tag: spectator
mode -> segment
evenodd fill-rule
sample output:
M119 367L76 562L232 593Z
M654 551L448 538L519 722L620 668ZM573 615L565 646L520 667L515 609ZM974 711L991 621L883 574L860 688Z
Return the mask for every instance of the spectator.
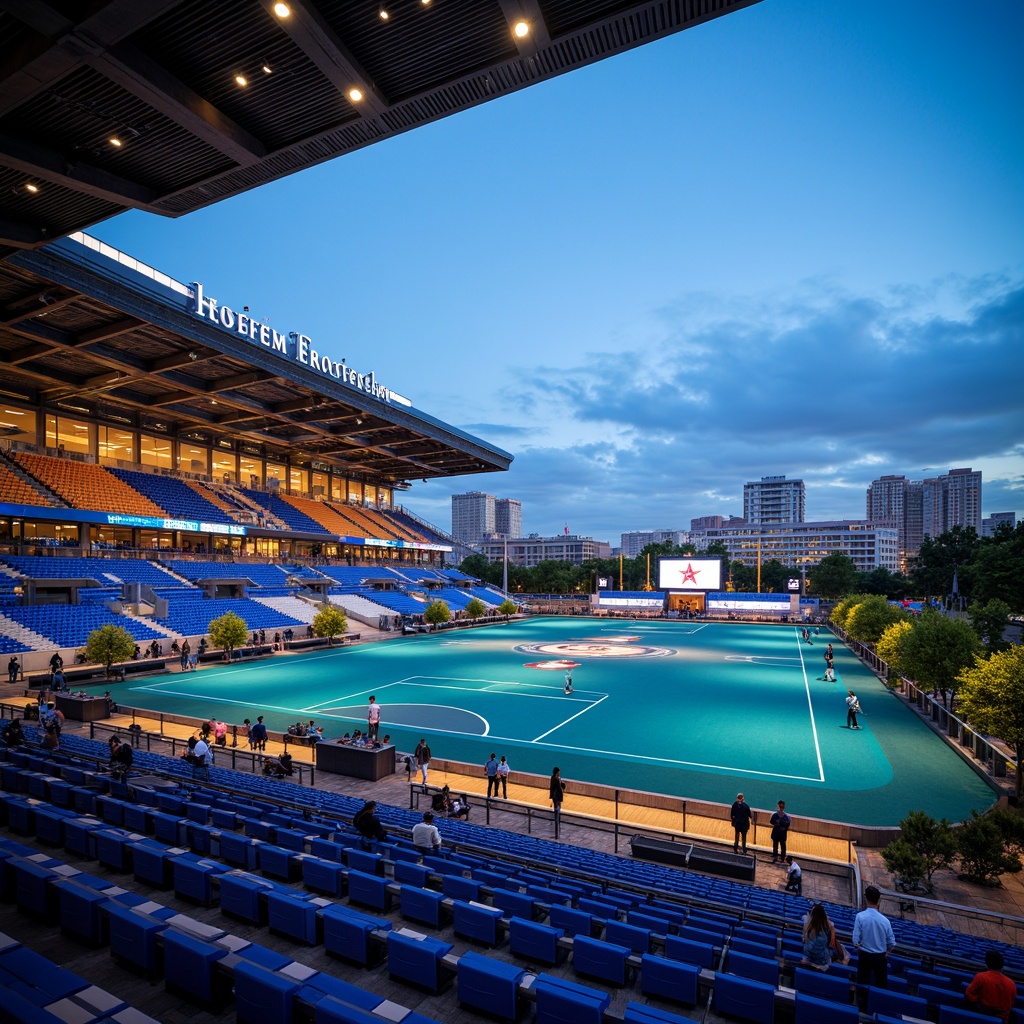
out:
M737 794L736 800L730 810L731 823L734 830L734 853L738 853L741 840L742 842L742 854L747 854L747 838L752 818L752 813L751 809L744 799L743 792Z
M252 728L251 721L249 718L245 718L241 729L239 730L243 738L252 750L252 746L251 734Z
M213 723L213 732L216 745L221 746L226 746L227 725L222 721L218 720Z
M772 863L776 863L780 858L785 861L788 835L792 820L785 810L785 801L780 800L777 805L777 809L770 818L772 847L773 848Z
M256 724L252 726L249 735L251 749L261 752L265 751L267 739L267 729L262 715L257 718Z
M801 962L823 973L828 970L832 961L832 946L835 939L834 927L829 920L822 904L815 904L805 919L803 930L803 958Z
M555 838L557 839L559 834L561 807L564 797L566 786L565 782L560 778L560 768L556 766L553 769L551 777L549 781L549 796L553 805L553 815L555 830Z
M212 751L206 739L193 737L188 741L191 755L190 761L192 765L192 779L202 778L209 782L209 767L212 763L213 759Z
M376 697L372 695L369 697L367 713L368 723L367 736L372 740L376 740L378 736L381 711L380 705L376 703Z
M802 894L802 870L792 855L788 855L786 861L788 867L785 887L786 891L792 892L799 895Z
M487 784L487 798L490 798L492 795L496 797L498 793L498 779L497 774L498 762L496 753L492 752L484 767Z
M130 744L122 743L119 737L113 736L110 741L110 747L111 753L109 769L111 774L115 780L122 782L126 780L133 763L134 752Z
M895 939L891 925L888 920L878 909L881 894L875 886L869 885L865 890L864 896L867 906L855 916L852 940L859 951L857 967L857 985L862 986L870 984L883 989L887 988L887 960L889 952L895 947Z
M412 833L412 840L417 851L424 855L436 853L440 850L441 844L440 832L434 823L434 814L430 811L425 811L421 822L413 826Z
M369 849L372 841L382 841L386 839L386 833L376 813L376 801L371 800L366 802L353 818L352 824L362 837L362 845L364 849Z
M12 719L4 728L2 738L7 747L11 749L18 747L24 744L25 739L23 729L20 720L16 719Z
M12 656L8 664L8 672L9 684L12 685L16 684L18 675L20 670L20 664L17 656Z
M421 773L421 781L426 786L428 779L428 772L431 755L430 747L426 742L425 738L421 738L415 750L414 755L417 766Z
M497 769L497 777L502 789L501 798L507 798L507 782L510 771L510 767L504 754L500 759ZM497 789L494 794L497 796Z
M450 816L453 806L453 802L450 793L450 788L446 783L439 793L435 794L432 800L432 808L435 812Z
M1004 1022L1008 1021L1017 997L1017 988L1015 983L1003 973L1004 959L1001 953L995 949L986 951L985 962L987 970L976 974L965 991L965 996L972 1009L983 1014L988 1014L998 1017Z
M460 818L468 820L470 808L468 797L465 793L453 800L449 813L449 817Z

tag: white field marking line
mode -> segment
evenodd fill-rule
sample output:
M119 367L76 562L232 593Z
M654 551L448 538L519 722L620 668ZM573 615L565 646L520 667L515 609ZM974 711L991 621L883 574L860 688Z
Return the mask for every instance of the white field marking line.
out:
M771 662L783 662L788 663L797 662L802 664L802 658L774 656L746 655L726 655L723 660L734 662L747 662L753 664L763 664Z
M158 694L182 697L214 704L223 704L251 708L254 702L250 700L242 700L167 690L160 690ZM289 714L300 714L305 713L305 709L300 708L261 704L259 708L267 710L285 712ZM153 687L132 687L133 690L140 690L157 689Z
M563 726L568 724L576 718L595 707L609 696L606 695L597 701L592 703L567 719L564 720L560 723L529 742L536 743L542 740L552 733Z
M631 752L579 747L556 743L546 743L542 745L556 749L587 754L604 754L625 759L645 761L669 765L711 769L747 775L756 775L771 779L817 782L822 782L822 779L807 776L768 772L755 769L655 757ZM507 740L514 742L510 737L489 737L496 740Z
M810 719L820 777L818 781L824 782L825 780L819 742L814 714L807 670L804 660L801 643L799 638L797 638L798 648L804 681Z

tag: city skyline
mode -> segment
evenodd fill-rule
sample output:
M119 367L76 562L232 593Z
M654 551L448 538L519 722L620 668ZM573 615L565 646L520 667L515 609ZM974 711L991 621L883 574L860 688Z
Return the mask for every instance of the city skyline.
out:
M171 221L132 212L89 231L182 281L203 280L225 303L305 332L326 352L376 374L422 409L514 454L509 473L414 484L401 500L430 522L445 524L452 494L477 489L514 494L525 505L529 532L613 537L628 529L665 528L705 515L742 513L742 484L769 471L806 481L808 521L862 517L868 482L891 473L917 480L964 465L985 473L983 516L1009 510L1024 518L1024 409L1018 386L1024 364L1024 109L1024 70L1014 46L1024 33L1024 7L997 2L980 18L956 17L932 4L822 6L807 0L770 0Z

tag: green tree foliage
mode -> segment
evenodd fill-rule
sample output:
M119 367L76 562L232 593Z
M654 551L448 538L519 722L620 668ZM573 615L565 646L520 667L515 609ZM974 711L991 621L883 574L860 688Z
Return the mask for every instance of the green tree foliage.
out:
M876 653L889 666L888 685L895 685L898 681L899 677L905 674L902 660L901 647L903 640L913 628L913 622L905 619L893 623L884 630L876 645Z
M868 572L859 572L855 587L864 593L884 596L891 600L900 600L910 592L910 581L900 573L894 573L887 569L881 567Z
M726 566L730 582L733 590L739 592L755 592L757 583L757 571L756 566L746 566L741 560L734 560Z
M1017 646L995 654L986 659L978 659L973 666L962 671L959 678L959 710L971 725L979 731L1003 739L1015 753L1019 763L1024 752L1024 648ZM1016 791L1018 806L1024 799L1024 774L1017 768Z
M465 613L469 618L476 619L486 615L486 608L483 602L479 599L474 597L466 604Z
M85 646L86 657L89 662L104 665L106 677L110 675L110 668L113 663L129 660L134 653L135 641L131 634L123 627L112 624L106 624L90 633Z
M852 559L841 553L837 552L828 555L809 571L808 580L809 591L819 597L828 600L836 600L851 592L855 587L858 575L855 564Z
M833 609L830 618L832 622L842 629L846 630L847 626L848 618L853 609L862 602L873 595L857 593L844 597Z
M918 554L914 570L913 581L916 591L921 594L943 597L952 593L953 579L956 572L959 594L970 595L972 579L971 564L979 549L979 540L973 527L957 526L936 538L925 537Z
M491 582L490 577L491 564L483 554L473 554L464 559L460 565L459 570L467 575L487 582Z
M888 844L881 852L886 868L894 877L897 890L906 892L930 891L931 887L924 883L927 866L925 859L903 838L898 838Z
M435 627L449 622L451 618L451 613L448 604L442 600L434 600L427 607L424 612L424 621Z
M328 604L322 606L313 619L312 626L314 634L318 637L327 637L331 643L334 637L345 634L348 628L347 617L344 610L333 604Z
M499 605L497 610L499 614L504 615L508 619L512 614L516 614L517 610L517 607L513 601L507 598Z
M880 595L871 595L866 597L852 608L846 618L846 630L850 636L862 643L875 644L889 626L909 618L909 613L900 608L890 605L885 597Z
M900 840L906 843L925 863L924 879L930 889L933 875L937 870L948 868L957 854L956 836L949 821L945 819L937 820L922 811L912 811L900 824L901 833Z
M985 603L995 599L1005 601L1014 613L1024 613L1024 522L1019 522L1014 529L1007 524L1000 524L992 538L982 538L971 565L972 598L980 603Z
M783 593L788 591L788 581L791 577L799 575L776 559L772 559L762 563L761 576L761 592Z
M1023 867L1020 854L1022 845L1022 819L1017 815L1001 809L981 815L973 810L971 819L963 822L957 831L957 846L962 879L981 885L998 885L1000 875L1020 872Z
M967 610L972 625L983 644L986 653L992 654L1010 647L1011 643L1003 638L1009 624L1010 606L1004 601L998 598L992 598L983 605L973 603Z
M228 611L223 615L210 621L208 628L208 632L212 646L225 650L229 661L234 648L245 645L248 638L248 630L246 622L233 611Z
M972 664L981 647L976 632L965 622L955 620L936 612L925 612L902 641L900 645L901 662L907 676L922 686L941 691L945 705L949 707L951 697L958 687L960 674Z

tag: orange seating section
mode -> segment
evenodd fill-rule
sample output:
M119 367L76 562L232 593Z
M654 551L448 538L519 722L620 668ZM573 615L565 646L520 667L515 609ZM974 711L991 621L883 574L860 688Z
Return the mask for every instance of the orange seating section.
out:
M81 509L104 511L116 510L123 513L164 518L168 513L99 465L40 455L28 452L12 452L12 458L30 474L74 507Z
M290 495L280 494L282 499L333 533L337 534L373 537L377 535L368 531L353 521L342 516L331 506L321 501L317 501Z
M237 515L237 509L232 507L218 495L214 489L204 486L198 482L186 479L182 481L202 497L233 518Z
M362 510L371 520L383 522L386 528L401 539L417 542L426 542L429 538L397 522L385 513L375 509L364 509Z
M336 508L341 515L352 520L357 526L358 530L368 536L383 539L401 539L395 531L377 522L368 514L370 510L356 505L339 503Z
M0 464L0 501L13 504L47 506L51 504L29 484L16 475L9 467Z

